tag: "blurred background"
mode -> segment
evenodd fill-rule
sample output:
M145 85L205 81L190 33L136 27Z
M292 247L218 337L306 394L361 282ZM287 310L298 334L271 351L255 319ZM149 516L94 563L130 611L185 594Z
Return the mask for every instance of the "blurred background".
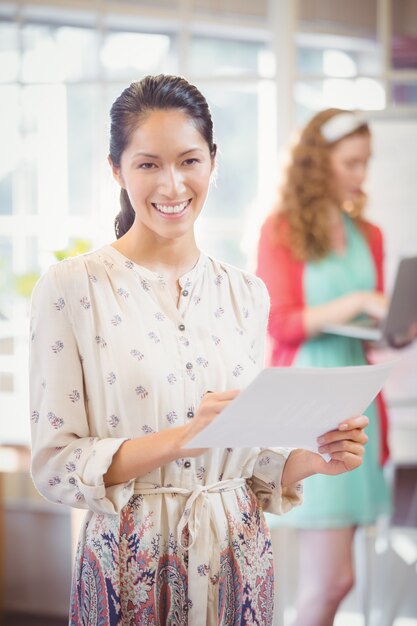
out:
M417 0L146 0L35 0L24 2L0 2L0 516L0 614L7 615L7 624L66 624L70 583L72 539L70 511L42 500L32 487L28 470L29 436L27 362L28 317L31 291L39 275L54 261L97 247L114 239L113 219L118 210L118 190L107 165L108 112L112 102L128 83L150 73L179 73L201 88L212 109L219 152L217 178L198 226L199 243L207 253L252 270L259 227L273 205L288 142L299 127L316 111L332 106L365 110L369 115L374 139L368 189L370 199L367 216L382 228L386 239L386 269L388 293L400 256L417 255ZM392 460L387 470L395 490L394 518L358 536L358 585L345 604L337 626L417 626L417 349L415 345L401 351L402 360L386 390L390 411ZM275 538L280 583L276 624L282 626L292 617L292 534ZM386 352L375 355L376 360L392 357Z

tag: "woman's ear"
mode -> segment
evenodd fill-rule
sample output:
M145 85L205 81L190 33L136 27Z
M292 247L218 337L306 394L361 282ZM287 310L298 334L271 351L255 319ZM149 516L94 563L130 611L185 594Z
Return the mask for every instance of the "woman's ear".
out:
M109 154L108 158L108 162L111 168L112 172L114 178L124 190L125 186L120 170L120 166L115 166Z
M211 157L211 164L210 177L210 181L211 183L215 183L217 178L217 161L215 156Z
M217 145L213 144L212 150L210 152L211 165L211 169L210 173L211 179L215 178L217 173Z

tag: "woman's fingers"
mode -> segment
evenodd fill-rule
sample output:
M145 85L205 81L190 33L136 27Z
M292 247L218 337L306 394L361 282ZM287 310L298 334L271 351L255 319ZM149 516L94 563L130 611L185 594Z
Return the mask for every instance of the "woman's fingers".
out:
M335 455L344 453L348 454L352 454L360 456L360 457L364 455L365 449L363 445L359 443L346 440L343 440L320 446L317 450L322 454L326 453L332 455L332 458L336 458Z
M196 429L200 430L216 417L231 401L235 399L240 392L240 390L230 390L223 392L209 392L204 395L198 408L195 418L191 424L190 422L190 430L193 431Z
M368 437L366 433L363 429L356 429L342 432L340 431L330 431L317 439L317 441L320 446L328 444L333 442L348 441L354 441L361 444L365 444L368 440Z
M203 397L203 401L220 401L227 402L232 400L239 394L241 390L237 389L238 390L229 390L222 392L207 391Z
M339 425L339 429L328 432L318 438L317 441L319 445L318 450L321 454L328 453L332 459L327 463L326 470L322 473L333 474L338 474L355 469L362 464L365 447L368 438L364 430L369 423L369 419L363 415L359 415L349 419Z
M199 406L194 419L186 425L186 435L183 439L182 446L193 438L193 437L210 424L210 423L231 401L235 399L241 390L229 390L222 392L207 391L204 395ZM206 449L187 449L187 455L194 457L204 453Z
M344 432L352 430L358 428L365 428L369 423L368 417L364 415L359 415L361 416L356 416L344 421L344 422L339 425L339 430Z
M347 440L353 440L364 444L368 439L363 429L369 424L369 420L365 415L361 415L349 419L339 425L339 429L330 431L317 438L317 441L319 445L330 443L334 441Z
M369 421L367 417L363 415L348 419L340 425L338 430L329 431L317 439L319 446L318 451L322 454L326 453L330 454L332 463L330 465L340 473L340 468L344 467L343 471L350 471L360 466L365 450L364 446L368 440L364 428L368 425Z
M206 392L202 399L199 409L199 413L208 416L208 414L215 415L219 413L233 400L238 396L241 390L230 390L223 392Z
M363 456L361 455L354 454L350 452L337 452L331 455L331 461L337 461L341 463L344 467L344 471L350 471L357 468L362 464ZM341 473L339 468L339 471L336 473Z

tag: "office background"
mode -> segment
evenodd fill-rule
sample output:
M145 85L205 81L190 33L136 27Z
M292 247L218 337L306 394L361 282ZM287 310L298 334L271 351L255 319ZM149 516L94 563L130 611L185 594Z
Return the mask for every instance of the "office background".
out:
M213 114L219 153L217 179L197 229L200 246L208 253L252 270L258 228L273 204L289 140L315 111L330 106L368 111L375 139L368 188L370 198L368 215L385 230L387 286L389 291L400 256L417 254L417 165L417 0L134 0L35 0L27 2L0 2L0 443L16 448L2 448L2 574L0 581L3 607L9 612L66 615L71 561L71 520L68 510L48 504L35 494L26 470L25 451L29 441L29 419L27 413L27 337L30 290L39 275L57 258L99 246L113 238L112 222L118 206L118 192L107 163L108 113L112 101L129 82L149 73L180 73L196 84L208 98ZM410 590L417 588L417 543L413 529L417 524L417 347L413 346L401 352L402 360L386 391L390 406L393 464L389 470L399 493L394 529L404 529L398 536L382 530L367 542L374 568L389 562L396 572L391 589L394 599L389 606L394 626L417 626L417 609ZM366 609L358 595L347 606L351 626L362 624L364 609L375 621L384 593L379 590ZM291 615L291 570L286 582L285 613L276 616L281 624ZM387 352L375 354L376 359L391 358ZM372 577L373 586L387 583ZM16 466L13 449L21 452ZM278 563L281 580L287 574Z

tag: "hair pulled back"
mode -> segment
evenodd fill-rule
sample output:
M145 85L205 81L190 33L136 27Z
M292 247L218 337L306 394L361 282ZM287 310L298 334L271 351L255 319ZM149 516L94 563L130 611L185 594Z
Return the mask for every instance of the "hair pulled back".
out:
M209 107L205 98L196 87L180 76L162 75L146 76L141 80L130 84L113 103L110 112L110 139L109 156L112 162L116 167L120 167L122 154L129 144L133 132L149 113L156 110L180 110L191 119L206 142L208 146L211 157L215 157L217 148L213 138L213 123ZM120 198L121 209L115 219L115 230L118 239L127 232L133 224L135 213L126 190L122 188Z
M336 116L350 112L339 109L331 108L317 113L304 128L292 149L279 200L276 207L276 233L282 232L280 228L281 219L284 215L286 223L285 236L296 257L303 261L320 259L325 257L331 248L329 225L329 208L339 203L332 185L332 174L330 164L330 152L335 145L347 137L358 135L370 134L369 126L365 122L333 143L326 142L320 131L326 122ZM365 196L353 206L352 202L340 209L348 211L353 220L362 222L362 211L366 200Z

